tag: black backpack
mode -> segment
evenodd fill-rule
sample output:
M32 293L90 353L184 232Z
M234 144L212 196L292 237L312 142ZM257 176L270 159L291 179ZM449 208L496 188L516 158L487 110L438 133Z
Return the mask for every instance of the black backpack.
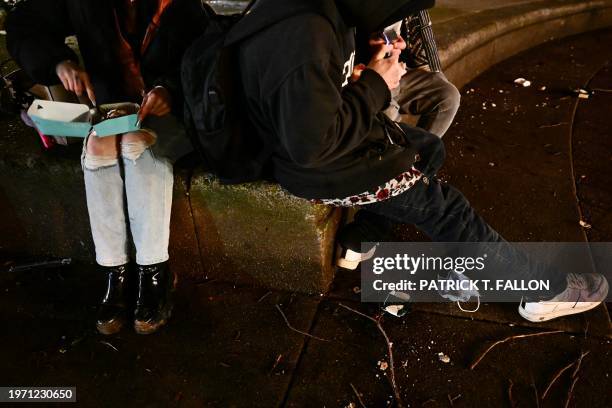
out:
M261 179L268 156L264 150L264 145L248 118L238 61L238 44L226 45L225 39L233 26L247 13L255 1L251 1L243 13L230 15L221 15L209 10L209 23L203 34L188 48L182 60L181 77L185 102L185 123L192 142L207 170L217 176L222 183L233 184L248 182Z

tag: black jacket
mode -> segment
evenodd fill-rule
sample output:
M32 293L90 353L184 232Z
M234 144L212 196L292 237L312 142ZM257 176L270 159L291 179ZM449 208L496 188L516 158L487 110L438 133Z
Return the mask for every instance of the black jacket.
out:
M242 41L240 48L240 63L250 116L265 144L271 146L274 178L293 194L306 198L339 198L371 190L409 169L414 162L416 153L428 150L440 153L443 149L438 138L420 130L390 122L381 112L390 102L390 92L384 80L374 71L366 70L357 82L349 83L355 56L355 26L368 32L374 32L416 11L433 5L433 0L389 0L382 2L367 0L260 0L253 9L230 33L228 43Z
M76 35L86 69L91 78L98 104L129 101L122 89L123 80L117 62L117 35L113 10L114 0L24 0L10 13L7 23L7 44L10 53L24 70L34 81L47 85L59 83L55 70L56 65L63 60L72 60L78 63L78 58L65 43L66 36ZM175 0L162 16L159 29L144 55L140 56L141 70L147 89L160 84L172 93L175 112L183 108L180 81L180 64L183 53L192 42L202 33L206 23L208 6L203 6L200 0ZM139 4L136 36L127 40L136 45L141 41L157 6L157 0L141 0ZM131 47L138 53L138 47Z

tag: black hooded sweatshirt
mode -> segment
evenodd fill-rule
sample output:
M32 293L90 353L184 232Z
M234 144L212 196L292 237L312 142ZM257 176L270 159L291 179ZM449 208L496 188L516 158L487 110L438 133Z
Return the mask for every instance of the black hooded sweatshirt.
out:
M312 199L345 197L374 189L409 169L414 164L416 153L429 156L419 168L426 172L435 171L443 158L443 148L439 138L421 130L392 122L381 113L389 104L390 92L383 78L373 70L365 70L358 81L350 83L355 59L355 28L369 32L375 32L415 12L433 6L433 0L389 0L378 2L363 0L260 0L248 15L237 24L228 37L228 43L241 41L239 57L250 118L268 149L272 151L273 177L285 188L297 196Z
M117 62L118 38L114 14L114 8L121 18L122 7L117 7L125 0L24 0L9 14L7 25L7 44L10 54L33 80L44 85L58 84L59 80L55 72L56 64L66 60L78 61L77 55L64 43L67 36L76 35L87 72L90 76L98 104L130 101L122 86L123 77ZM199 0L175 0L162 14L158 29L144 55L137 55L146 88L162 85L173 95L173 110L177 115L183 108L180 66L183 53L204 30L211 9ZM137 4L137 26L134 38L128 38L137 54L139 45L158 5L158 0L139 0Z

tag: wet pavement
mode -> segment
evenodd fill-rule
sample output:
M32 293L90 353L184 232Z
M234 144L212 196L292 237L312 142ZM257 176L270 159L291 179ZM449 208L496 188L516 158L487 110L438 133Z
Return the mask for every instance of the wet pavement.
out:
M323 298L242 286L220 281L181 281L174 318L160 334L142 337L127 329L115 336L103 337L94 331L95 304L100 295L103 278L89 265L16 274L7 273L5 264L0 271L0 385L76 386L79 406L336 407L357 406L382 407L394 404L386 342L372 321L341 306L345 305L371 316L377 312L374 306L361 305L354 290L360 282L356 273L339 272L333 290ZM486 219L511 241L609 241L612 234L610 177L612 144L607 121L610 114L612 79L610 70L612 31L602 31L544 45L502 63L465 86L462 105L455 124L445 139L449 156L442 177L460 188ZM498 406L564 406L571 386L571 372L563 374L544 401L536 402L557 371L578 358L582 351L589 351L579 370L569 407L612 407L610 321L605 308L539 325L527 324L516 313L516 305L485 304L477 314L464 314L451 304L420 304L405 319L384 318L381 323L393 344L396 380L405 406L447 407ZM490 343L514 335L536 333L558 328L563 333L513 340L495 347L472 371L469 367ZM577 99L570 90L587 86L598 90L588 99ZM518 87L512 82L520 76L532 81L531 88ZM423 238L408 227L401 229L401 237ZM578 223L582 219L593 226L586 230ZM449 358L441 362L438 352Z

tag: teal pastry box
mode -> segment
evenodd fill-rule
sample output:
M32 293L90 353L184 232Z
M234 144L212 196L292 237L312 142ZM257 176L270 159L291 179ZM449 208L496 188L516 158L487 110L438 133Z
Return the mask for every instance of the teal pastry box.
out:
M48 136L58 136L86 138L93 129L98 137L102 137L137 131L140 127L137 116L139 105L134 103L121 103L100 105L98 109L90 109L87 105L81 104L39 100L35 100L31 105L27 113L41 133ZM106 118L110 111L121 112L118 117Z

